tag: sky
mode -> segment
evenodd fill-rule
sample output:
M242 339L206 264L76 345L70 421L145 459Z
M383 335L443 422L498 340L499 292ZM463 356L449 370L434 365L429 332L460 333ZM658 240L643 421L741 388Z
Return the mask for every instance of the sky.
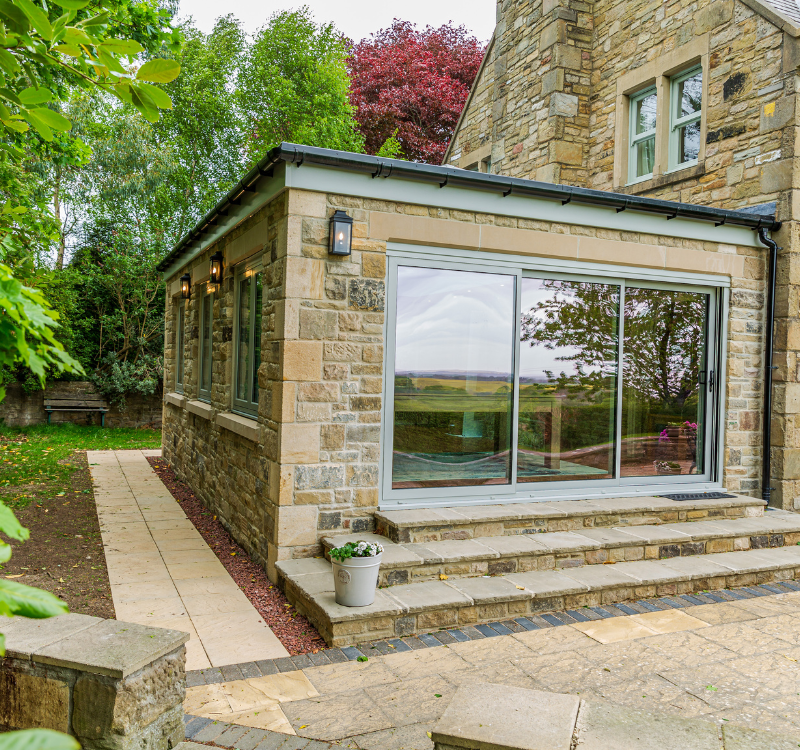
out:
M230 12L243 22L246 31L253 32L261 26L272 13L280 10L293 9L305 4L309 6L317 22L333 22L345 35L357 41L382 28L390 26L394 17L410 21L421 28L427 25L438 26L451 21L458 25L462 24L481 41L487 42L494 30L496 0L406 0L401 4L382 2L374 0L282 0L230 0L222 5L216 0L180 0L180 18L192 15L197 26L206 33L210 32L217 16Z

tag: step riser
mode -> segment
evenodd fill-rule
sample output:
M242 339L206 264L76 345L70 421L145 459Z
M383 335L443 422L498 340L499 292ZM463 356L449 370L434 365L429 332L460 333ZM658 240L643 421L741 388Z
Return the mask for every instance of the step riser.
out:
M719 519L732 519L763 516L763 508L760 504L751 506L713 507L698 509L651 511L633 511L626 513L579 515L565 517L518 519L476 523L453 521L444 524L412 527L399 527L376 516L376 532L397 543L427 543L437 541L470 539L484 537L551 532L578 531L585 528L605 528L617 526L654 525L670 523Z
M533 571L564 570L582 566L646 560L657 560L717 553L793 546L800 543L800 532L764 535L731 537L662 545L616 546L607 545L603 548L565 554L544 554L483 560L464 561L415 566L388 568L382 566L379 575L379 586L385 587L432 580L440 580L442 575L452 578L491 576Z
M443 628L460 627L488 623L547 612L601 605L660 596L669 596L797 579L800 575L800 566L789 565L779 569L754 573L738 573L667 583L618 586L573 594L451 608L425 612L383 616L331 623L321 610L301 594L288 578L283 581L285 593L298 612L312 622L329 646L341 647L371 641L430 632Z

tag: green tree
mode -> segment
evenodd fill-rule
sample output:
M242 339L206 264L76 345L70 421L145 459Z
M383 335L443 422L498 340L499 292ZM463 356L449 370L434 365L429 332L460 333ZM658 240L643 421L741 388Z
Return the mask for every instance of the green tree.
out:
M364 141L354 119L354 111L349 99L349 81L346 64L348 50L346 41L332 24L315 25L308 7L304 6L297 11L275 13L256 35L252 45L247 48L238 76L237 99L245 120L248 136L245 146L245 153L249 161L255 161L280 142L285 141L362 153L364 149Z

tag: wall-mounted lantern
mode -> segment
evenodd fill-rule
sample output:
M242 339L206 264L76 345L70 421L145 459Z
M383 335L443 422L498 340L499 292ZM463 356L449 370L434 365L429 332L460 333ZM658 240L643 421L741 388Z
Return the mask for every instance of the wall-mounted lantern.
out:
M180 277L180 287L181 297L184 299L189 299L191 294L191 275L187 272Z
M219 285L222 283L223 277L223 254L221 251L217 251L210 257L210 280L212 284Z
M353 219L347 215L344 211L337 210L331 218L330 223L330 236L329 253L333 255L347 256L351 254L352 230Z

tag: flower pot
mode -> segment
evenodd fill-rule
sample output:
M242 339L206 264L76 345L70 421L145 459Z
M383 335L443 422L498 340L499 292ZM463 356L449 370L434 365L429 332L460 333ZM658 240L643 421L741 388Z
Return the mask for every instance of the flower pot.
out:
M342 561L332 559L336 603L350 607L361 607L371 605L374 601L380 563L382 554L376 556L368 557L352 557Z

